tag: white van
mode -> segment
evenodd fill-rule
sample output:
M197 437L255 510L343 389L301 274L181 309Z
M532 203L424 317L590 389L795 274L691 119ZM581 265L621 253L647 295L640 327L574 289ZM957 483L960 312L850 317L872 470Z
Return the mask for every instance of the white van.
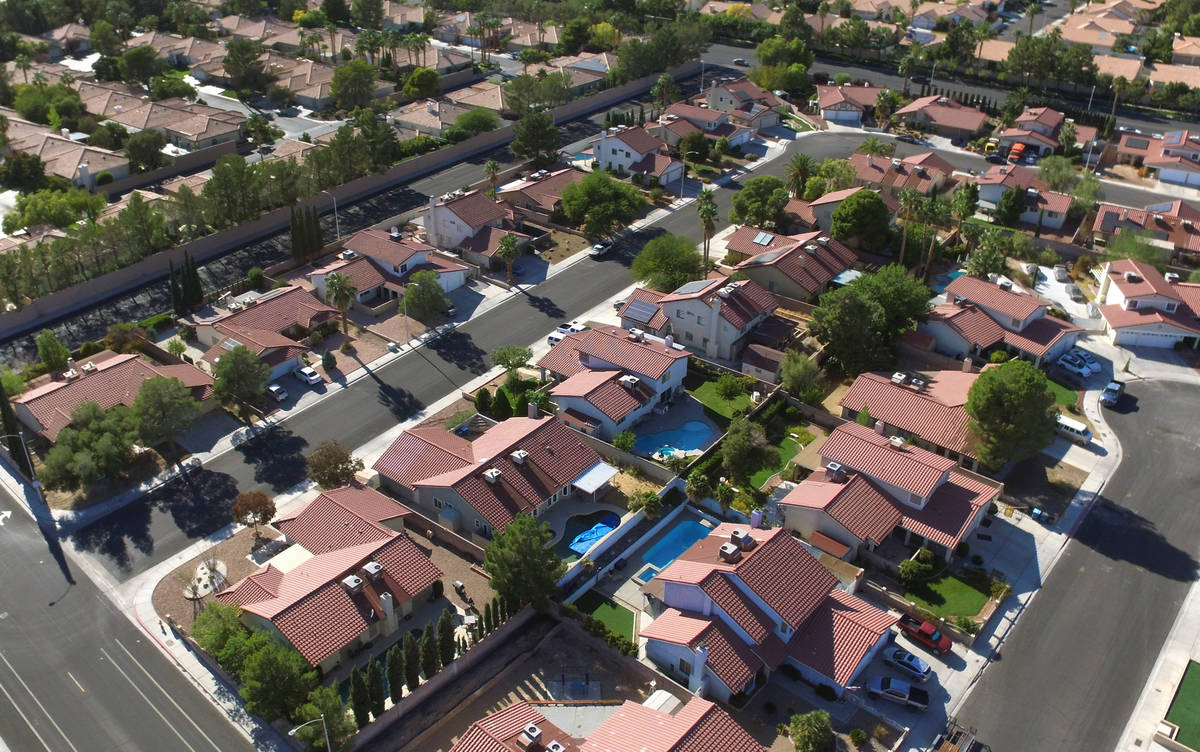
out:
M1056 419L1056 432L1060 435L1082 446L1090 443L1092 439L1092 433L1086 425L1078 421L1071 419L1059 414Z
M551 332L547 338L547 343L552 347L556 345L564 339L565 335L557 331Z

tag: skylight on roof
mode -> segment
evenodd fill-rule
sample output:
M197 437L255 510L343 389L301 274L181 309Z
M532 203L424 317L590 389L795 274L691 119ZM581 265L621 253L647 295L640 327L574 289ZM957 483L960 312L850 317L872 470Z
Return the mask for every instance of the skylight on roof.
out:
M772 242L774 236L770 233L764 232L759 232L752 241L756 244L766 246Z
M774 261L786 252L782 250L778 250L774 251L769 251L754 257L755 262L766 264Z
M221 343L222 348L228 351L231 351L236 348L242 346L241 343L234 339L228 338Z

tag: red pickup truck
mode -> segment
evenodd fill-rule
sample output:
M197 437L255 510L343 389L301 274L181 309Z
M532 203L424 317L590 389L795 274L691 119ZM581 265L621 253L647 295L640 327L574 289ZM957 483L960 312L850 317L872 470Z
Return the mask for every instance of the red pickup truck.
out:
M952 644L950 638L940 632L935 625L927 621L922 621L907 615L901 615L898 626L912 639L940 655L945 655L951 652Z

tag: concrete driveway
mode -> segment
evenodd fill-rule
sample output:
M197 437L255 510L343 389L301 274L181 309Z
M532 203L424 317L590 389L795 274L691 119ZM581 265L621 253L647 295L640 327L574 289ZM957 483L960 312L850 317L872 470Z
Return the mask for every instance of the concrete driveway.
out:
M1042 453L1055 459L1089 473L1093 470L1102 458L1108 454L1107 450L1094 439L1086 445L1081 446L1059 436L1050 445L1043 449Z
M1071 299L1068 289L1075 284L1072 280L1064 283L1055 280L1052 267L1038 266L1038 277L1034 290L1037 294L1053 303L1058 307L1070 314L1076 324L1084 328L1090 328L1087 322L1097 322L1101 328L1104 324L1098 315L1093 319L1089 315L1087 302L1080 303Z

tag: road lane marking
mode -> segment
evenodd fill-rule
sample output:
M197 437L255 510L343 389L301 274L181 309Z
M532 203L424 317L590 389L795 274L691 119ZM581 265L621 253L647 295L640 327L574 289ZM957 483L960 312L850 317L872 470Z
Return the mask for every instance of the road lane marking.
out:
M191 752L197 752L179 732L158 709L150 699L142 691L127 673L116 662L112 657L104 648L100 648L100 651L114 668L119 672L142 698L150 709L160 718L166 727L172 731Z
M214 749L218 752L222 752L221 747L216 744L192 718L190 714L184 711L171 696L135 658L125 646L119 640L114 638L114 641L158 689L179 712Z
M86 690L82 686L80 682L73 675L70 671L67 671L66 674L72 680L82 693L86 693Z
M35 703L62 737L73 752L78 752L78 748L74 745L53 717L7 659L1 651L0 658Z
M0 683L0 692L3 692L13 706L47 752L54 752L52 750L24 712L15 702L15 700L5 687L3 683Z

